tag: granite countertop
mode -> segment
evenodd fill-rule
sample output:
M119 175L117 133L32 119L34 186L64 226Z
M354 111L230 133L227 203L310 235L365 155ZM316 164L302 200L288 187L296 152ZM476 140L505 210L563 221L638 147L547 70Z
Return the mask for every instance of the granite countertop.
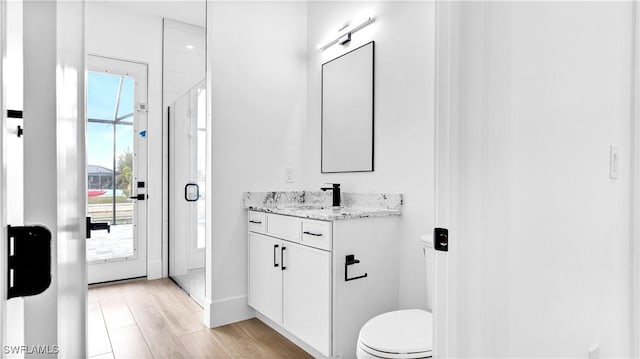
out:
M342 193L342 207L331 207L331 193L316 191L291 191L289 192L244 192L243 197L244 207L249 210L308 218L329 221L400 215L403 199L402 194L366 193Z

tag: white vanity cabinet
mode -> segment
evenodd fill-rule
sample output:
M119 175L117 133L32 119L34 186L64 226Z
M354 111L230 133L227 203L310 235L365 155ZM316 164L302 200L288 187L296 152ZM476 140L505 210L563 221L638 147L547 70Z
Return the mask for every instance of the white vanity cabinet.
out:
M248 299L250 306L257 310L270 319L277 322L281 322L282 316L282 273L281 269L277 263L277 258L280 254L280 248L282 241L272 237L250 232L249 237L249 275L250 281Z
M249 305L274 322L281 325L294 335L325 355L330 354L330 337L331 271L331 257L329 252L264 235L249 232Z
M397 308L398 292L397 242L399 223L397 216L352 219L331 221L305 218L287 215L249 211L248 220L248 304L256 310L259 318L315 356L355 358L357 338L361 326L369 319L378 314ZM352 255L360 262L345 266L346 257Z

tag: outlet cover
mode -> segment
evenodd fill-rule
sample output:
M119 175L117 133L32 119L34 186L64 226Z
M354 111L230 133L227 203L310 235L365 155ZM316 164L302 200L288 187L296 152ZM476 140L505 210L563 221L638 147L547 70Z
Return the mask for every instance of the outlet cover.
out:
M294 182L293 175L293 168L291 167L285 167L285 183L292 183Z
M609 170L609 175L610 179L617 179L619 176L619 150L617 146L611 145L610 147L610 151L609 156L610 160L609 165L610 165Z

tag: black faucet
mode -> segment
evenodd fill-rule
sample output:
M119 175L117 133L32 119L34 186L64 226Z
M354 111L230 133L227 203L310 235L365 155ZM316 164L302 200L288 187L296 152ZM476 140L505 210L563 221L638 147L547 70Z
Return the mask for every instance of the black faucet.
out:
M341 205L340 184L336 183L329 183L327 184L332 184L332 187L324 187L320 189L323 191L331 190L332 192L333 197L332 202L332 206L337 207Z

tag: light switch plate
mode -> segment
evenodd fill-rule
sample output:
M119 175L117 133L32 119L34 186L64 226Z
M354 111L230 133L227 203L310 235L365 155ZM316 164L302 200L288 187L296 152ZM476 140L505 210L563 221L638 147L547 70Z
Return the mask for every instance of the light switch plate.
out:
M617 146L610 145L610 158L609 156L610 161L610 166L609 171L610 179L617 179L619 175L619 151Z

